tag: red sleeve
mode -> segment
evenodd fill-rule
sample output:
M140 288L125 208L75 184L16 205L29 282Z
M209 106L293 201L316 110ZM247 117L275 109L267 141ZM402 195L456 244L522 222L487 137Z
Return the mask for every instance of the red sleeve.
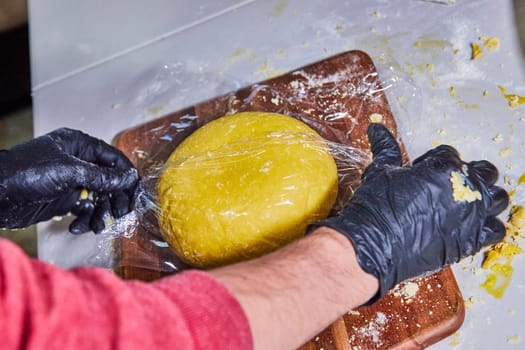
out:
M0 240L0 336L2 349L148 349L252 349L252 339L247 319L240 305L222 284L204 272L189 271L151 283L122 280L109 271L95 268L79 268L66 271L41 261L29 259L17 246L7 240Z

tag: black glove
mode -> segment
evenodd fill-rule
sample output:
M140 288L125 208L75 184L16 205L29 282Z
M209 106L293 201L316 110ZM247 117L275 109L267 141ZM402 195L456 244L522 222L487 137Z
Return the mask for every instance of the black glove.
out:
M131 199L138 179L137 171L123 153L101 140L94 138L79 131L63 128L0 152L0 228L20 228L72 212L78 217L70 224L70 231L75 234L89 231L100 232L104 227L104 218L108 213L118 218L129 212ZM87 189L90 193L89 198L79 199L82 189Z
M429 151L414 161L412 166L402 167L402 156L397 142L382 124L372 124L368 129L368 136L372 149L373 161L364 172L361 185L355 192L347 207L338 215L317 223L313 226L328 226L347 236L354 245L358 262L363 270L377 277L380 282L380 290L375 299L383 295L401 281L438 270L478 251L483 247L501 241L506 233L503 223L495 217L508 206L509 200L506 191L494 185L499 174L494 165L486 161L464 163L454 147L443 145ZM460 191L453 191L451 178L453 173L461 180L459 185L471 190L469 200L462 200ZM455 199L454 194L461 197Z

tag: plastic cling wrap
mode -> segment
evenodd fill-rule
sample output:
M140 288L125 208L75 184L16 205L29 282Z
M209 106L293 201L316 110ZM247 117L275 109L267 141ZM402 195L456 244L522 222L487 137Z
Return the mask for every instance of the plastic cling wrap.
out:
M320 138L301 142L303 147L320 150L327 149L335 162L337 171L337 198L331 209L332 214L343 207L359 184L362 172L370 160L369 146L366 135L366 129L371 122L384 123L396 136L398 129L384 90L397 86L408 89L411 96L416 96L417 90L411 90L411 85L387 69L386 79L381 79L371 59L364 52L350 51L296 70L276 78L246 87L231 93L215 98L125 131L118 136L116 144L136 165L142 177L141 189L137 194L134 211L124 218L115 222L103 233L112 239L117 236L120 250L119 262L124 271L128 268L137 268L165 272L172 272L187 267L167 243L159 224L164 219L157 194L159 180L163 173L165 164L169 157L186 138L207 123L223 116L247 111L277 113L295 118L316 131ZM210 154L204 149L190 156L194 157L205 155L199 165L213 168L214 162L221 158L237 165L247 158L260 156L261 150L255 128L253 137L248 137L230 147L231 153ZM270 136L285 149L290 146L289 141L301 133L290 134L274 132ZM209 146L213 146L214 138L210 135ZM401 106L400 112L413 107ZM311 167L309 173L315 173L315 167ZM270 203L274 207L280 203ZM257 201L262 197L251 199Z

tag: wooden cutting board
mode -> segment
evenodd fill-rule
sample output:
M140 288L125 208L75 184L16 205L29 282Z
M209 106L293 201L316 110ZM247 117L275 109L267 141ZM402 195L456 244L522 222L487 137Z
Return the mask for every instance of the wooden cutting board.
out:
M312 127L328 140L369 152L366 130L371 119L378 118L396 135L396 125L374 64L366 53L359 51L349 51L296 70L282 76L243 88L233 93L218 97L122 132L116 138L115 143L132 161L146 178L152 174L158 174L158 169L182 140L203 124L226 114L243 111L261 111L281 113L298 118ZM421 349L455 332L462 324L464 317L464 302L451 269L447 268L437 273L402 284L375 304L352 311L342 317L300 349L320 349ZM140 225L132 237L120 239L120 263L122 276L127 279L152 280L186 268L164 244L153 216L143 220L149 224ZM357 167L350 169L338 160L339 171L345 175L341 177L339 204L347 201L358 184L365 162L356 162Z

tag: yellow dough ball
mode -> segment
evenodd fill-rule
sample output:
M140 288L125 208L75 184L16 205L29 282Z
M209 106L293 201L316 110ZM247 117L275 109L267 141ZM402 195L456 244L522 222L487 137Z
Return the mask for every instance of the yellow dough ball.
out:
M305 124L291 117L273 113L245 112L216 119L197 130L179 145L166 162L157 186L160 228L167 242L182 260L193 266L206 268L218 266L259 256L276 249L303 235L307 224L327 216L336 199L338 178L336 165L324 140L313 130Z

